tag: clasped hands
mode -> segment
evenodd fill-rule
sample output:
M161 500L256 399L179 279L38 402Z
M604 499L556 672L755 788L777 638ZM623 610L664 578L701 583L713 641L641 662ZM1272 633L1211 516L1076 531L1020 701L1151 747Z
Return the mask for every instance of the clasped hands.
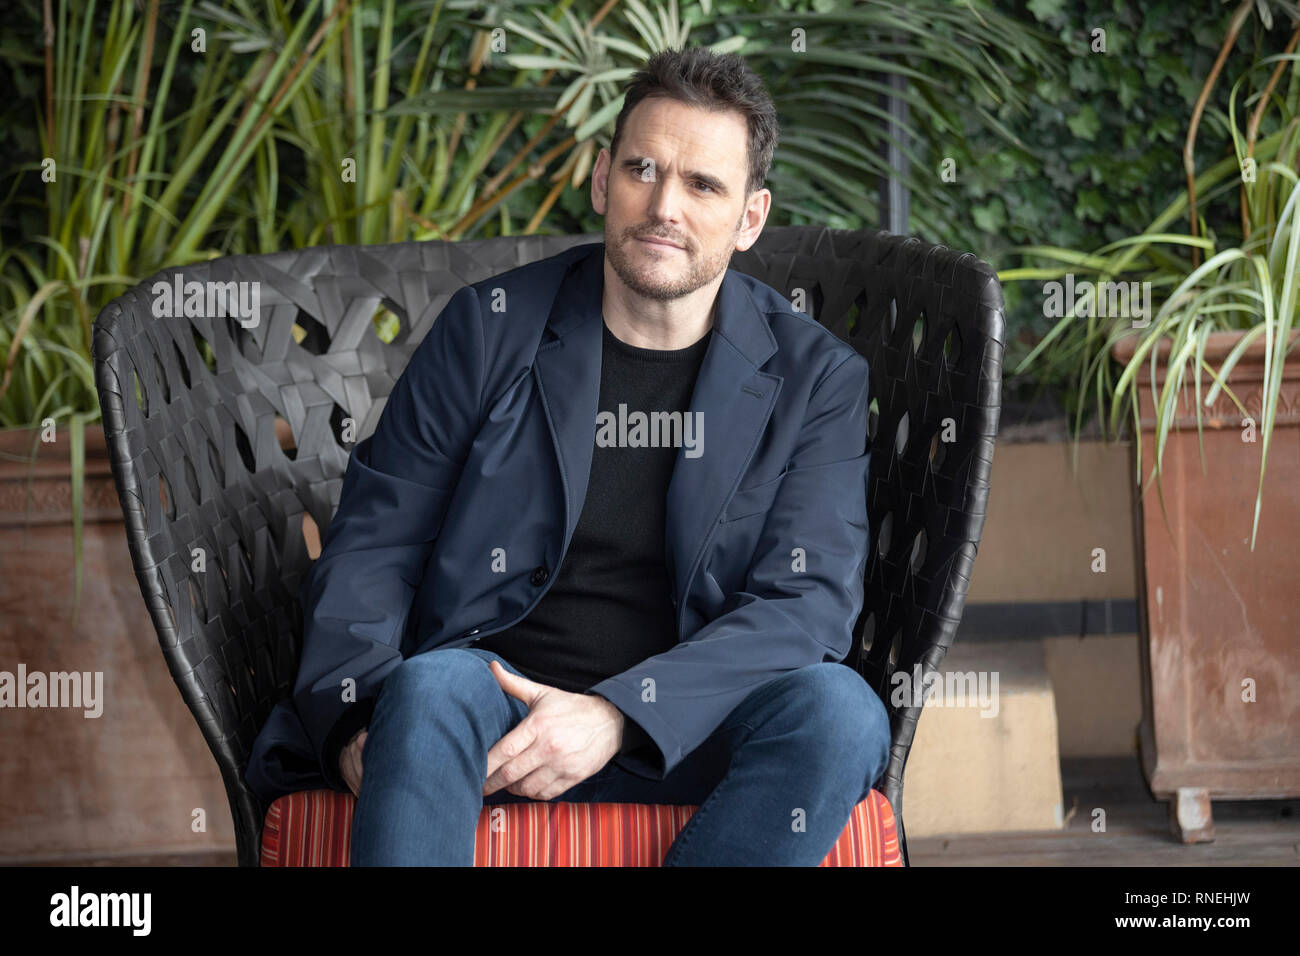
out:
M489 666L504 691L529 706L529 714L489 750L483 792L485 797L504 787L509 793L535 800L550 800L598 772L621 748L625 716L617 707L599 695L568 692L513 674L494 659Z
M482 791L484 798L502 788L515 795L538 801L550 800L598 772L622 747L625 716L617 707L599 695L567 692L512 673L495 660L490 661L490 669L504 691L529 706L529 714L491 748L487 756L486 776ZM341 774L354 795L359 795L363 774L362 753L368 733L362 729L346 745L340 759Z

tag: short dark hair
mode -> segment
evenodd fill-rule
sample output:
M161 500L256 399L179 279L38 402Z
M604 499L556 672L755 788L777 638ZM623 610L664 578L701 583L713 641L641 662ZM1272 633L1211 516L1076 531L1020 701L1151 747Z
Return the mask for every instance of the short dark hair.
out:
M738 54L720 54L703 47L688 47L681 50L667 49L654 54L632 78L626 91L624 104L616 119L614 136L610 147L611 157L615 157L626 119L638 103L649 97L663 97L721 112L737 111L745 115L748 131L746 197L764 186L779 136L779 125L774 104L762 81Z

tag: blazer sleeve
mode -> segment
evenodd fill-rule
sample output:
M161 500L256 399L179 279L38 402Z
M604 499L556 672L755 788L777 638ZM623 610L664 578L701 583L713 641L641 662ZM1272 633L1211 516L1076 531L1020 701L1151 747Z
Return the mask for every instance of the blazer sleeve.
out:
M468 285L453 295L411 357L390 394L374 433L354 447L345 472L338 508L328 528L320 556L305 577L299 594L304 610L304 643L292 699L327 781L335 790L348 790L339 773L338 753L349 738L366 725L384 678L402 661L401 644L412 603L480 420L484 359L484 335L477 293Z
M647 732L653 743L620 752L614 759L622 767L652 779L661 779L720 726L730 712L759 686L790 671L824 661L841 662L851 649L852 631L863 602L865 566L870 547L866 499L870 452L867 434L869 365L855 352L824 377L811 394L797 449L766 517L742 591L729 594L722 613L679 644L593 686L589 691L604 697ZM795 549L802 549L807 568L796 569Z

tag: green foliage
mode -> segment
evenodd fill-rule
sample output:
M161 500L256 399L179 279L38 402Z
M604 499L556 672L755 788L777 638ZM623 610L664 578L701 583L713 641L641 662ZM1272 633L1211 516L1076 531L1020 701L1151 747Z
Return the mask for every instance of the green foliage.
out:
M1054 71L1013 70L1012 82L1034 92L1027 112L991 103L978 87L968 92L973 101L991 110L1021 144L1013 149L986 124L966 121L965 140L938 141L926 160L933 170L944 155L957 159L954 211L940 239L958 248L970 249L1004 270L1020 263L1013 247L1049 244L1076 250L1091 249L1143 230L1185 187L1181 153L1190 114L1227 31L1234 7L1160 0L1136 4L1099 0L1033 0L1027 8L1056 43ZM1015 369L1052 326L1043 314L1041 282L1004 284L1008 306L1008 369ZM1219 158L1232 148L1226 121L1230 84L1222 82L1211 97L1211 110L1198 136L1198 155ZM1254 20L1237 40L1234 57L1280 53L1288 38L1284 23L1271 32ZM1064 390L1067 407L1074 411L1084 399L1066 368L1042 362L1031 370L1045 386ZM1233 210L1214 209L1210 225L1231 231ZM1093 52L1092 29L1105 29L1105 53ZM991 7L1010 13L1021 6L1013 0L995 0Z
M47 26L40 0L21 0L30 36L50 30L51 98L44 89L45 49L7 40L2 47L5 80L33 112L10 133L15 147L0 195L0 427L24 426L77 413L92 421L99 414L89 356L92 317L109 299L161 268L223 255L329 242L365 243L539 232L599 231L600 221L589 206L587 181L597 149L608 142L626 78L655 50L690 43L740 51L774 91L784 132L770 179L775 197L771 223L818 222L850 229L879 223L875 186L885 167L884 73L909 77L910 141L921 145L934 130L957 134L959 93L976 89L992 111L1025 99L1004 69L1040 69L1046 62L1039 40L996 11L978 13L945 0L922 0L906 5L790 0L758 12L741 0L707 3L514 0L486 6L466 0L309 0L305 3L187 0L175 5L58 1ZM915 217L940 232L951 197L930 176L909 176ZM1000 229L1007 211L990 203L978 214L986 229ZM55 163L54 181L41 178L46 159ZM206 31L206 50L192 43L195 29ZM493 36L509 41L504 52L489 48Z
M1197 174L1194 185L1177 196L1144 231L1087 253L1060 247L1026 247L1026 256L1053 265L1009 271L1004 278L1040 281L1070 272L1098 282L1148 283L1159 304L1154 316L1098 315L1096 309L1078 310L1074 303L1025 359L1027 366L1040 356L1047 366L1068 369L1113 431L1124 413L1131 413L1140 463L1142 434L1139 419L1137 376L1150 371L1155 412L1155 464L1152 471L1164 507L1161 473L1164 451L1184 388L1192 381L1199 437L1203 408L1212 405L1221 388L1246 418L1254 418L1226 383L1230 372L1248 347L1262 338L1265 350L1260 416L1260 469L1251 541L1253 551L1262 511L1264 478L1286 362L1300 339L1291 338L1300 321L1300 97L1300 53L1258 58L1231 86L1225 124L1233 140L1230 154ZM1189 218L1193 194L1202 205L1232 215L1233 226L1221 237L1197 216L1199 235L1170 230ZM1204 359L1209 335L1217 331L1245 331L1216 371ZM1129 338L1134 342L1133 358L1120 370L1111 359L1112 347ZM1165 381L1157 383L1160 345L1169 344ZM1253 138L1250 127L1258 116L1260 137ZM1206 392L1202 372L1215 382ZM1293 36L1300 41L1300 22Z

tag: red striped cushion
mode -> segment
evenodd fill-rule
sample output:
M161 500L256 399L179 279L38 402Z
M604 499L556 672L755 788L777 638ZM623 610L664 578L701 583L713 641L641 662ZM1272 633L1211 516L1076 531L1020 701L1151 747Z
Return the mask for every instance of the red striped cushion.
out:
M528 802L485 806L477 824L475 852L475 866L660 866L674 838L697 808L686 806L598 803L560 803ZM277 799L268 810L262 835L261 866L349 866L351 822L356 799L351 794L328 790L295 792ZM853 811L843 832L820 866L902 866L894 815L889 802L875 789Z

